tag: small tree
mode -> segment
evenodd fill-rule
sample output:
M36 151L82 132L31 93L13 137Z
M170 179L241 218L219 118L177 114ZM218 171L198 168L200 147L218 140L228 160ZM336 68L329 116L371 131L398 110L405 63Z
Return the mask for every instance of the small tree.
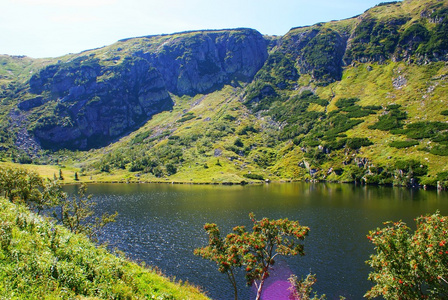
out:
M207 224L203 227L209 235L209 245L195 250L195 254L207 259L214 261L218 264L218 270L223 273L227 274L229 279L233 286L235 294L235 299L237 299L237 292L236 281L234 277L234 270L245 265L245 274L247 285L255 284L257 291L256 300L260 299L265 280L269 277L269 273L276 256L304 255L303 245L298 242L303 240L309 231L308 227L302 226L296 221L290 221L286 219L271 220L267 218L257 221L251 212L250 217L253 223L253 227L251 233L243 226L234 227L233 232L229 234L222 240L220 232L216 224Z
M40 190L43 186L43 180L36 173L28 171L24 169L20 168L0 168L0 191L7 198L12 202L15 200L20 200L26 202L31 201L35 198L40 196Z
M45 180L34 172L19 168L0 168L0 195L2 194L12 202L17 201L26 203L30 209L35 209L39 215L43 209L54 207L53 216L66 227L75 233L84 233L90 238L94 239L100 229L110 222L114 222L118 213L111 214L105 213L100 217L92 218L94 212L93 207L97 204L91 200L91 196L86 196L86 185L81 185L77 196L70 197L63 191L61 186L57 180Z
M229 234L225 239L221 238L221 234L217 225L208 223L203 226L209 237L209 243L206 247L195 249L194 254L217 263L219 272L226 274L233 287L235 300L238 299L238 293L236 280L234 275L237 268L242 266L242 259L239 247L235 240L236 236L235 234Z
M58 201L62 194L61 186L57 182L56 180L46 180L41 177L35 172L20 168L0 168L0 194L2 194L12 202L17 201L23 202L27 204L29 208L35 210L39 215L43 209L54 206Z
M308 274L306 278L299 280L296 275L291 275L288 280L290 281L291 285L290 289L291 293L290 299L299 300L323 300L327 299L325 295L318 296L315 292L313 293L312 285L314 285L317 280L315 274ZM340 299L344 299L342 296Z
M92 199L92 195L86 195L87 187L84 183L79 188L77 196L69 197L66 193L62 193L57 204L57 206L53 212L53 216L61 223L72 232L85 234L91 239L95 240L99 230L109 223L114 222L118 214L118 211L113 214L103 213L101 217L92 218L94 213L93 208L96 204Z
M387 299L448 299L448 217L440 216L439 211L432 215L422 216L416 219L416 230L412 233L410 228L404 222L385 222L386 227L369 232L368 238L375 246L376 254L372 255L367 263L374 269L369 275L369 279L375 283L372 289L364 295L368 298L383 297Z

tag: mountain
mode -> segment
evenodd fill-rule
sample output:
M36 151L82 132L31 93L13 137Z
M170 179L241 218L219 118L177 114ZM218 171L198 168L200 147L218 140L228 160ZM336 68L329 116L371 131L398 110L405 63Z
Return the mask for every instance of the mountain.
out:
M40 116L35 120L31 121L27 128L44 148L55 149L67 148L84 150L104 145L141 125L156 113L172 109L173 103L169 92L179 95L209 92L237 80L250 81L263 64L267 56L266 44L261 34L253 30L242 29L238 30L184 33L166 36L153 36L124 40L113 45L96 51L89 51L73 56L66 57L39 70L31 76L26 84L24 93L17 97L19 110Z
M291 29L285 36L264 36L252 29L200 31L125 39L109 46L53 59L43 60L5 56L0 57L2 95L0 142L6 153L16 160L55 163L61 156L47 151L61 149L82 150L97 149L89 152L73 152L61 159L95 179L201 182L237 182L264 179L309 179L409 185L442 183L447 180L448 130L446 103L448 67L448 2L435 0L406 0L402 2L382 3L353 18Z

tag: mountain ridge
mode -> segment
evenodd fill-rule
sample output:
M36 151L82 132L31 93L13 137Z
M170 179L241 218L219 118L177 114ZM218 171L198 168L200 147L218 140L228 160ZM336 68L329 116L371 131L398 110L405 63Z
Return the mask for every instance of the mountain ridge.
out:
M181 181L203 181L204 174L212 172L218 181L240 182L248 177L280 179L328 179L341 181L366 180L367 176L380 176L369 167L388 169L384 183L394 183L397 162L403 157L423 163L424 159L445 161L445 133L443 112L448 44L448 6L446 2L433 0L416 1L408 0L402 2L382 3L353 18L293 28L283 36L275 37L263 36L255 29L207 30L124 39L112 45L59 58L59 62L43 61L44 68L26 67L35 70L30 78L3 83L1 103L9 103L11 109L18 105L20 114L25 115L23 124L42 146L52 149L92 149L120 139L117 145L128 148L126 156L116 163L105 163L104 159L92 156L93 163L81 166L88 172L107 171L131 178L137 173L151 181L166 177ZM134 111L142 93L154 90L162 102L149 113L142 106ZM131 77L143 65L153 76L146 88L141 89L142 82L125 80L125 69ZM433 184L445 170L442 163L430 162L427 173L418 176ZM115 97L107 98L104 93L111 90L111 82L126 83L128 87ZM121 114L119 118L97 120L104 105ZM423 126L422 119L434 130L420 137L412 133L412 126ZM12 153L14 149L7 146L15 136L5 132L2 137L6 149ZM74 137L63 144L50 137L55 136ZM408 147L394 148L388 144L417 146L415 151ZM98 152L116 153L113 145ZM83 120L79 112L85 110L91 117ZM396 127L384 127L381 122L395 122ZM198 169L192 173L185 169L186 163ZM382 136L392 141L385 144L374 136ZM39 157L22 149L21 155ZM365 160L361 171L353 168ZM8 113L3 109L3 120L8 120ZM392 159L384 159L381 150L389 155ZM384 115L397 116L386 120ZM103 128L100 134L93 128ZM225 164L229 169L219 171ZM91 130L79 134L83 128ZM261 176L249 176L255 172ZM71 79L69 74L78 74Z

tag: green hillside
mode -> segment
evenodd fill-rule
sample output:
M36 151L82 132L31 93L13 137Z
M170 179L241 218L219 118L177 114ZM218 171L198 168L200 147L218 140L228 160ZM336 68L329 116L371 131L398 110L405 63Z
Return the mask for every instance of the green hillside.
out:
M125 39L109 46L44 62L5 57L1 74L5 74L2 95L0 140L3 160L26 163L58 165L77 171L81 181L227 183L258 182L265 180L325 180L379 184L444 186L448 178L448 114L447 110L448 42L448 2L432 0L406 0L402 2L382 3L353 18L292 29L282 37L264 37L253 29L199 31Z
M109 254L105 248L96 246L84 236L72 234L65 228L32 213L24 206L14 204L4 199L0 199L0 292L3 299L72 299L81 297L91 299L208 299L195 288L186 284L174 283L157 272L128 261L124 258Z

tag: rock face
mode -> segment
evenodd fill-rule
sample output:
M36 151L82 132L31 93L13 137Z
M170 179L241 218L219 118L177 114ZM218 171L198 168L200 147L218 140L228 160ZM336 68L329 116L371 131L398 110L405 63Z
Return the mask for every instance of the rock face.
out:
M30 130L45 148L87 149L104 145L135 128L154 114L172 108L173 104L168 92L180 95L210 92L227 84L238 81L249 82L264 63L267 57L267 45L261 34L251 29L191 32L164 36L137 38L121 42L126 44L126 53L116 57L104 56L100 60L94 52L87 56L79 56L69 61L47 66L29 80L29 93L34 96L19 103L19 108L26 112L37 108L45 112L30 126ZM135 49L130 46L136 41L142 42Z
M414 1L397 2L382 3L355 18L333 22L316 24L312 26L293 28L284 36L279 39L277 49L294 60L301 74L310 74L315 81L321 84L327 84L341 79L343 68L349 65L359 63L383 63L389 60L423 63L431 61L448 61L448 8L439 1L435 1L419 8L420 11L414 10Z
M267 44L260 32L250 29L240 29L236 30L190 32L174 35L162 44L154 51L150 51L139 54L146 59L156 68L160 71L170 92L180 95L192 95L209 92L237 80L248 82L263 65L267 57Z
M44 69L30 79L30 91L41 96L22 102L20 106L24 109L46 104L54 108L51 116L43 116L37 120L31 130L41 142L44 147L55 148L87 149L107 144L110 140L118 137L146 120L153 114L171 108L173 103L167 91L160 73L155 69L144 59L129 57L117 66L109 67L100 66L99 60L83 56L69 62L50 66Z
M297 28L293 29L281 40L280 47L281 51L285 53L289 53L293 59L297 62L301 74L310 74L314 80L326 83L333 82L342 78L343 59L347 46L347 42L349 35L345 32L338 32L330 28L324 28L319 24L311 27Z

